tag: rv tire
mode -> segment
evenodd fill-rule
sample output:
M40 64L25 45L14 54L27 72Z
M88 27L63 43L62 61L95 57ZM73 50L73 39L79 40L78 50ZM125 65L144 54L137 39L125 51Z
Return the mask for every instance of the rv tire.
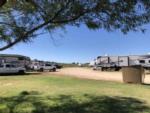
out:
M23 70L21 70L17 73L21 74L25 74L25 71Z
M42 68L40 68L40 72L43 72L45 70Z

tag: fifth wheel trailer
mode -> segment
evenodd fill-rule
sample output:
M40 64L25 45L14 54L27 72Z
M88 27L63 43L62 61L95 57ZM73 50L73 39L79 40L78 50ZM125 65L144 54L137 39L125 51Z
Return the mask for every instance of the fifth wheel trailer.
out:
M96 60L94 68L95 70L99 69L104 70L118 70L122 68L122 67L137 66L141 66L145 68L146 69L150 69L150 55L131 55L127 56L98 56Z

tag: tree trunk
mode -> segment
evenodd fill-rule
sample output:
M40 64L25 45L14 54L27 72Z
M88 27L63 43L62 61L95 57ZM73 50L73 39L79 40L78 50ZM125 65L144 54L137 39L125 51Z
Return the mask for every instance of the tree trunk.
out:
M0 7L2 7L7 1L8 0L0 0Z

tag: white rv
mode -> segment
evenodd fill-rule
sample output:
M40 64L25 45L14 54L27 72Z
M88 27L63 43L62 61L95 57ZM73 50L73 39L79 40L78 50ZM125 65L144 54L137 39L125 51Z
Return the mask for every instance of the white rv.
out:
M30 64L30 58L26 56L14 54L0 54L0 64L8 63L11 64L15 65L19 67L23 67L28 68Z
M128 56L101 56L97 57L97 61L94 67L94 70L101 69L101 70L105 70L109 69L118 70L122 68L122 67L135 66L141 66L145 68L146 69L150 69L150 55L130 55Z

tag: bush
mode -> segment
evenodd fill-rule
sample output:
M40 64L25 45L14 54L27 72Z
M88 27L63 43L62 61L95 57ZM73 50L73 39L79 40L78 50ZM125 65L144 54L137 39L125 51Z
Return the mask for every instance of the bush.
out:
M7 105L1 104L0 105L0 113L10 113L10 111Z
M22 102L24 103L21 103L15 106L14 110L12 111L15 113L33 113L35 111L35 107L31 104L33 103L26 102Z

